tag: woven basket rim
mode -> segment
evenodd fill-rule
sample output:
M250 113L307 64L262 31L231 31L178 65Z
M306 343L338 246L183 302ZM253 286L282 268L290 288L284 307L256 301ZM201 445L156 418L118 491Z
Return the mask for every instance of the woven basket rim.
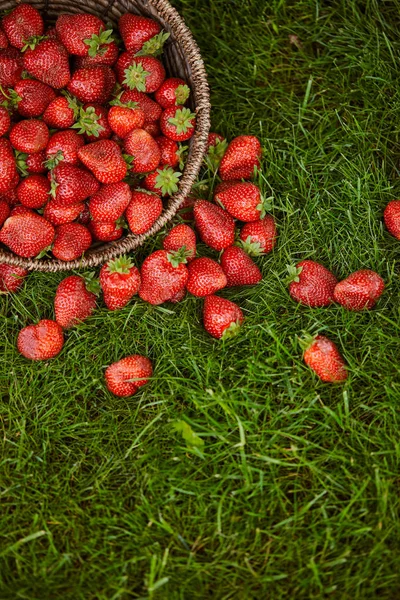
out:
M169 201L161 216L145 234L139 235L129 234L125 237L90 250L85 256L80 259L72 261L61 261L57 259L28 259L20 257L7 250L0 249L0 262L24 268L31 271L54 272L93 268L103 264L114 258L132 251L139 247L148 239L160 231L177 213L184 200L188 196L200 170L207 147L208 135L210 128L210 112L211 108L208 82L204 63L198 45L184 20L174 7L166 0L146 0L147 4L157 11L169 25L176 41L184 48L184 55L191 70L193 79L191 83L192 91L195 90L196 103L195 107L196 117L196 129L192 139L188 157L177 192ZM111 9L116 0L111 0L107 10Z

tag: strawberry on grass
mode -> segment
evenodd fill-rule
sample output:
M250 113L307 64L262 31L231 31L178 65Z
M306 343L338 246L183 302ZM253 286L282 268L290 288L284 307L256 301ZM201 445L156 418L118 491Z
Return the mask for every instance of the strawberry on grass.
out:
M103 291L105 304L109 310L116 310L125 307L132 298L138 293L141 282L140 272L130 259L126 255L117 259L112 260L103 266L100 272L100 284Z
M22 267L9 265L5 263L0 263L0 294L14 293L18 291L22 285L25 279L28 274L28 271Z
M224 298L213 295L210 295L205 298L203 309L203 323L206 331L213 337L217 339L226 339L237 335L244 320L243 314L240 308L234 303Z
M353 273L343 281L337 283L333 294L334 300L348 310L356 311L373 308L384 291L385 284L382 278L375 272L371 270L363 269Z
M52 359L60 353L64 344L64 340L63 331L60 325L54 321L50 320L42 320L35 325L30 325L21 330L18 336L17 343L18 352L27 359L36 361Z
M251 256L258 256L269 253L276 246L277 234L276 226L273 216L268 215L258 221L246 223L242 228L239 236L244 250Z
M400 241L400 200L391 200L387 205L384 211L384 220L387 230L396 238Z
M266 200L262 198L260 190L257 186L249 182L240 182L231 184L225 189L220 188L218 192L218 188L213 200L227 211L231 216L244 222L258 221L264 217L269 206Z
M258 267L247 253L241 248L237 246L230 246L224 250L221 256L221 266L227 278L227 287L238 286L255 285L262 280L262 274Z
M249 179L254 175L254 170L259 168L262 151L260 141L254 136L240 136L231 141L221 161L219 171L220 176L223 181L237 179Z
M128 397L133 395L143 386L147 384L153 373L152 362L147 358L140 355L133 355L122 359L108 367L105 372L105 378L107 389L114 395L120 397Z
M186 250L186 257L188 263L194 259L196 255L196 235L192 228L183 223L175 226L171 229L163 241L163 249L169 251L178 251L182 249Z
M343 382L348 378L348 374L345 363L336 345L328 338L322 335L318 335L313 337L307 336L301 340L301 345L305 348L304 355L304 361L317 375L323 382L332 383L339 383Z
M55 297L54 303L56 322L64 329L68 329L86 320L92 314L96 307L96 299L100 290L98 281L92 275L84 277L73 275L64 279L58 286Z
M220 251L232 245L235 239L235 224L233 218L225 211L221 208L205 200L200 199L195 202L194 207L194 215L196 227L203 242L215 250Z
M188 280L189 274L188 270L185 264L187 260L185 251L173 252L169 252L165 250L158 250L146 258L141 269L141 285L139 291L139 295L141 299L153 305L158 305L168 301L176 297L185 287Z
M305 260L300 262L294 267L288 265L289 277L288 279L290 296L296 301L310 307L324 307L329 305L333 302L334 290L337 283L336 277L327 269L322 265L312 260Z
M206 257L199 258L195 258L188 266L189 276L186 286L188 292L195 296L200 297L209 296L226 287L228 280L221 266L215 261Z

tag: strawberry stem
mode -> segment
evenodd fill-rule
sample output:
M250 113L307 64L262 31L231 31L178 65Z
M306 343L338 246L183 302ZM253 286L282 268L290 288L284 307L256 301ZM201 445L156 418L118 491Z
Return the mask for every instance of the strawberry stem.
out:
M111 273L129 274L131 268L134 266L133 263L129 257L125 255L113 260L109 261L107 264L108 271Z
M232 322L224 331L221 339L226 340L224 339L229 339L235 337L239 332L241 327L241 323L238 321L234 322Z
M155 181L155 187L161 190L163 196L170 196L178 191L179 178L183 175L179 172L175 172L171 167L166 167L161 170L157 170L158 175Z
M100 133L104 131L104 127L98 123L101 117L97 114L95 108L90 105L86 110L82 107L79 108L79 116L77 121L72 127L73 129L77 129L79 134L86 134L92 136L99 137Z
M185 247L187 246L182 246L178 251L168 252L167 256L168 260L175 269L181 264L185 264L189 261L186 260L192 256L192 252Z
M146 80L150 73L150 72L144 70L143 66L139 63L140 64L134 64L129 67L125 70L125 78L123 82L130 90L136 89L141 92L146 92Z
M195 114L191 112L189 108L183 108L177 110L174 117L169 118L168 122L176 127L176 132L178 135L182 133L186 133L189 128L193 128L192 120L195 118Z
M144 44L142 48L135 56L151 55L155 56L160 55L163 51L163 47L165 43L170 36L170 34L162 31L146 42Z
M102 30L99 35L94 34L89 38L84 40L84 43L89 46L88 55L93 58L97 56L101 56L105 54L107 50L107 45L113 42L112 33L113 35L113 29L107 30Z

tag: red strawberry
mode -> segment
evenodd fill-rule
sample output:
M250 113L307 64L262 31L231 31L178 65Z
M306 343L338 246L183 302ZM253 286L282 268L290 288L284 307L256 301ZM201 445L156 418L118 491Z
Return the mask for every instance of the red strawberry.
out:
M84 203L75 204L67 206L59 205L56 201L52 200L46 204L43 215L45 219L55 226L73 222L80 216L85 207Z
M133 173L147 173L155 170L159 165L161 153L159 148L156 142L152 136L142 129L137 129L129 132L124 141L124 148L127 153L134 158L131 169Z
M183 263L186 259L183 253L172 253L164 250L160 250L153 253L145 259L141 271L141 285L139 291L139 295L141 299L153 305L159 305L175 297L181 290L185 288L189 275L187 267Z
M80 159L88 169L92 171L96 178L102 183L116 183L122 181L125 177L127 173L127 165L123 157L120 149L117 143L111 140L103 140L92 143L81 148L78 154Z
M213 337L217 339L224 339L237 334L244 319L241 309L234 303L226 299L211 295L205 298L203 310L203 321L206 331Z
M138 107L136 103L133 102L123 103L119 97L110 103L112 107L110 109L108 115L108 121L113 132L123 139L131 131L135 129L140 129L144 125L145 119L144 111Z
M150 41L161 32L161 28L159 24L152 19L129 13L125 13L120 17L119 24L120 33L126 48L134 53L137 53L142 50L144 45ZM147 52L150 53L146 47Z
M0 140L0 193L3 193L15 188L19 180L15 159L10 142L2 137Z
M77 220L78 223L85 225L89 225L91 222L91 217L87 202L83 205L83 209L79 216Z
M147 192L137 191L133 191L131 201L126 210L126 217L131 231L135 234L139 235L147 232L154 224L162 213L163 207L161 199L157 195Z
M177 303L181 302L185 297L186 295L186 290L187 289L183 288L177 294L170 299L169 298L169 302L174 303L174 304Z
M19 353L29 360L48 360L53 358L61 352L64 344L63 330L55 321L49 320L42 320L36 325L31 325L21 330L18 336L17 342L17 346Z
M42 121L35 119L21 121L13 126L10 133L10 141L13 147L18 151L30 154L38 153L45 149L49 140L49 131L47 125Z
M225 249L221 257L221 266L227 277L227 283L228 287L236 286L253 285L259 283L262 279L262 275L258 267L244 250L236 246L232 246L226 249Z
M231 185L226 189L216 193L214 197L215 202L219 204L230 214L235 218L245 222L257 221L265 216L265 210L266 206L259 189L256 185L248 182L243 183L239 182Z
M120 220L116 222L104 222L90 221L88 228L91 233L93 238L99 241L108 242L117 240L121 238L124 230Z
M384 221L387 228L390 233L396 238L400 240L400 200L394 200L389 202L384 211Z
M124 91L121 97L121 102L125 103L132 102L137 103L138 107L145 113L145 122L150 123L158 121L160 118L162 113L162 109L160 105L144 93L137 90Z
M336 346L331 340L326 337L318 334L309 344L304 353L304 361L317 375L323 382L338 383L345 381L348 376L345 363Z
M99 36L99 41L94 40L94 47L89 50L89 55L84 57L77 57L75 61L75 66L77 69L101 65L110 66L114 66L119 57L119 49L117 43L111 38L112 30L108 30ZM92 53L97 52L94 56L90 55ZM103 42L107 36L107 42Z
M9 217L4 224L0 232L0 241L10 248L12 252L22 257L29 258L37 256L52 244L55 233L54 228L48 221L38 214L32 212L25 214L21 214Z
M181 177L181 173L174 171L174 169L165 166L165 167L147 175L143 181L143 187L148 190L163 196L170 196L178 191L179 179Z
M17 195L21 204L27 207L36 209L41 208L47 203L51 186L47 177L39 174L34 174L29 176L20 183L17 188Z
M194 134L196 122L195 114L190 111L190 109L174 106L164 110L160 120L160 125L163 135L175 141L185 141L191 138Z
M150 134L153 138L158 138L161 134L161 130L159 124L156 122L145 122L143 126L143 130Z
M23 69L23 58L20 52L15 48L8 48L4 50L0 50L0 85L6 88L11 88L20 80Z
M277 235L275 222L272 216L268 215L259 221L246 223L241 230L240 235L244 250L250 255L258 256L260 255L269 253L275 247Z
M22 176L26 177L30 174L42 174L47 172L47 168L44 164L46 157L45 151L33 154L28 154L17 151L16 154L17 163L17 167L20 172Z
M126 397L134 395L143 385L147 384L153 372L151 361L146 357L139 355L132 355L110 365L105 372L105 377L107 388L114 395L120 397Z
M199 297L209 296L219 290L223 289L227 284L227 277L219 264L210 258L203 257L201 258L197 258L190 263L189 267L189 278L186 286L188 291L192 294Z
M79 109L77 117L77 121L72 128L77 129L79 134L85 134L86 140L92 142L110 138L113 132L108 122L108 109L100 104L93 103L89 103Z
M78 69L73 75L67 87L68 91L75 96L83 103L94 103L105 104L109 99L116 82L114 74L110 67L104 66L94 66L94 67Z
M98 192L92 196L89 202L89 209L93 219L96 221L105 222L115 222L123 215L129 204L132 198L132 194L129 185L123 182L120 182L102 186Z
M78 104L67 92L65 96L57 96L47 107L43 115L43 120L50 128L67 129L73 126L78 113Z
M331 272L319 263L311 260L305 260L300 262L294 267L288 267L290 279L289 293L294 300L310 307L322 307L327 306L333 302L333 295L337 280Z
M338 283L334 289L333 299L348 310L357 311L365 309L371 309L383 293L385 286L383 279L374 271L364 269L353 273L344 280Z
M8 39L4 31L0 25L0 49L6 49L9 45Z
M260 141L254 136L239 136L230 143L222 160L220 166L219 173L222 180L243 179L248 179L252 177L255 167L260 168L260 160L262 151Z
M96 294L92 290L97 288L98 282L91 278L88 282L82 277L73 275L64 279L59 285L56 292L54 304L55 310L56 322L64 329L68 329L84 321L92 314L96 307Z
M212 147L213 147L217 146L220 142L224 142L226 141L224 137L220 134L216 133L209 133L208 138L208 146L207 150L208 150Z
M141 280L140 273L128 257L123 256L115 260L110 261L101 268L100 275L100 284L104 294L104 300L109 310L116 310L125 307L133 296L137 294L140 286Z
M197 229L203 242L215 250L220 251L232 245L235 239L235 225L231 216L224 210L205 200L197 200L194 205L194 216Z
M180 157L180 153L178 143L164 136L160 136L155 139L158 145L161 153L160 165L166 165L174 168L179 165Z
M110 38L110 33L104 37L106 27L104 22L95 15L85 13L71 15L67 14L63 14L58 17L56 24L57 35L70 54L81 56L87 56L91 50L95 56L103 43L107 43Z
M19 203L18 198L16 192L16 188L14 188L2 193L0 193L0 199L5 200L8 204L11 207L16 205ZM1 165L1 160L0 162L0 167Z
M52 194L58 204L66 206L80 203L97 192L100 188L100 184L90 172L72 165L60 163L51 173L52 190Z
M71 78L68 56L65 47L56 40L46 39L38 42L34 41L29 45L24 55L24 66L27 71L42 82L56 89L61 89L67 86Z
M184 105L189 97L190 93L190 89L186 84L184 80L177 78L169 78L164 81L155 94L155 99L164 109L180 105Z
M9 293L16 293L23 283L24 279L28 275L28 271L18 266L12 266L5 263L0 263L0 294Z
M28 79L23 79L15 85L14 90L20 99L18 102L18 111L21 116L26 117L37 117L43 114L50 102L55 99L56 95L55 91L49 86L42 82Z
M127 90L137 90L141 92L152 93L156 91L164 81L166 75L165 70L161 62L152 56L136 56L131 52L126 52L121 54L115 66L118 82Z
M163 249L169 251L177 251L183 248L186 252L186 256L188 263L196 257L196 235L192 228L185 224L179 224L172 228L163 241Z
M52 252L55 258L64 261L72 261L79 258L90 248L92 241L91 234L85 226L77 223L67 223L57 227Z
M84 141L83 137L74 131L70 129L68 130L58 131L51 136L46 147L46 165L49 169L53 169L61 162L72 165L77 166L81 164L78 154L79 150L84 146Z
M10 214L10 208L8 204L5 200L1 199L0 200L0 228L9 216Z
M0 137L2 137L7 133L10 128L11 124L11 121L10 116L8 111L4 106L0 106Z
M2 27L11 45L21 50L29 38L33 36L42 36L44 31L44 25L43 20L39 11L29 4L21 4L13 9L10 13L3 17L2 23Z
M33 210L29 208L22 205L17 205L19 206L15 206L11 211L10 216L22 215L31 214L36 214Z

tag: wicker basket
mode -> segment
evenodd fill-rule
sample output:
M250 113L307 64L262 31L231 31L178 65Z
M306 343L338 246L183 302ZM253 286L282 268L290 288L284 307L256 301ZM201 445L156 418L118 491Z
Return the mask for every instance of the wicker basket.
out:
M104 263L113 258L136 249L148 238L156 233L174 217L185 198L189 193L198 174L206 148L210 122L210 110L209 91L206 73L199 49L190 31L176 10L165 0L23 0L34 5L48 22L54 22L60 13L88 12L116 25L120 16L126 12L130 12L150 17L158 21L164 30L170 33L163 55L163 60L168 74L180 77L188 82L191 89L191 109L195 111L197 116L196 132L191 140L187 163L181 179L178 192L170 199L162 215L148 232L139 236L131 234L115 242L105 244L89 250L83 259L69 262L65 262L54 259L44 260L24 259L0 248L0 261L32 270L52 272L83 268L94 267ZM20 2L5 0L0 0L0 11L14 8Z

